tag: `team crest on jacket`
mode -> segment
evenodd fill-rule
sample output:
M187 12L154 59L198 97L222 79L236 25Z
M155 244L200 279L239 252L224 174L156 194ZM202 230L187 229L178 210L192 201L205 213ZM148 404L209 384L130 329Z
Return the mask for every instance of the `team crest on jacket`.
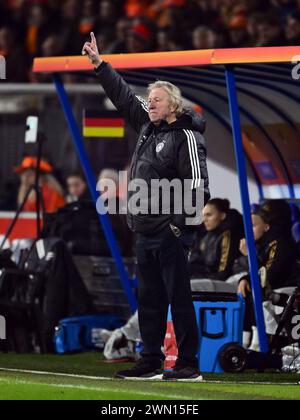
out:
M160 153L163 149L165 145L165 142L161 142L163 143L159 143L156 148L156 153Z

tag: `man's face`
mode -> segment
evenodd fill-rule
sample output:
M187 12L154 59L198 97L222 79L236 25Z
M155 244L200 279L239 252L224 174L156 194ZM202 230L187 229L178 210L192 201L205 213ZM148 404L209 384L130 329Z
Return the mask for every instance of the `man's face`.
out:
M155 124L159 124L163 120L169 121L174 115L170 102L170 98L168 93L162 88L154 88L150 93L148 99L149 117L151 122Z

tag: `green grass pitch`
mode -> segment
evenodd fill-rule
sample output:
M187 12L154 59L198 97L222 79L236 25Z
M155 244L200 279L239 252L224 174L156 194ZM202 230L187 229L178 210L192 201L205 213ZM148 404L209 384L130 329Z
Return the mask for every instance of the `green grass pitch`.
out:
M248 373L237 375L204 375L204 383L173 383L141 381L135 382L118 380L113 378L115 372L126 365L116 364L106 364L101 354L93 352L66 356L44 355L30 355L0 354L0 400L120 400L224 400L300 400L300 375L295 375L272 372L265 374Z

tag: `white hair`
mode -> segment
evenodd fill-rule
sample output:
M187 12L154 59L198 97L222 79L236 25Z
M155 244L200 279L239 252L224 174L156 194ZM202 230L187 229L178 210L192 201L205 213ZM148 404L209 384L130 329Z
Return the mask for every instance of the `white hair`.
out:
M175 113L177 117L182 113L183 109L183 100L181 90L177 87L171 83L166 81L160 81L160 80L153 83L148 86L148 94L150 94L152 90L159 88L161 88L165 90L168 94L170 98L171 105L175 107Z

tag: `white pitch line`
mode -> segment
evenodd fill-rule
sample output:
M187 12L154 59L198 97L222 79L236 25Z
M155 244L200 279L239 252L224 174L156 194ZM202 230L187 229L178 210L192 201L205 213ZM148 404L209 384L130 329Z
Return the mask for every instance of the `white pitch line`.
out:
M277 386L275 385L282 386L299 386L300 384L300 382L294 382L290 383L284 382L286 383L274 382L257 382L251 381L239 382L219 381L212 381L203 380L202 384L203 383L212 384L216 384L225 385L223 384L232 385L251 385L260 386L258 385L267 386Z
M126 380L122 379L108 377L92 376L71 374L63 373L59 373L43 371L39 371L19 369L3 368L0 367L0 372L22 373L36 375L63 377L77 379L97 380L106 381L112 381L127 382ZM197 382L200 384L215 384L240 385L268 385L291 386L299 386L300 382L283 383L275 382L255 382L249 381L243 382L221 381L205 380L205 379L201 382ZM181 382L172 381L168 382L160 380L149 380L141 379L140 382L146 382L170 383L179 383ZM191 381L190 383L196 383Z
M64 377L76 379L100 380L103 381L116 381L123 382L123 383L128 381L133 382L158 382L162 384L162 380L160 379L150 379L146 378L134 379L129 378L126 380L119 378L103 377L93 376L79 375L73 374L59 373L43 371L36 371L20 369L0 368L0 372L22 373L36 375L49 376ZM190 382L194 382L192 379ZM177 381L173 381L174 384ZM163 382L164 383L168 383L167 382Z
M133 393L140 396L145 397L154 397L167 398L172 400L176 399L181 400L194 400L194 398L187 397L186 395L171 394L152 392L146 392L134 390L117 389L113 389L101 387L91 387L84 385L59 384L40 383L31 381L21 380L16 379L15 381L4 379L6 378L0 378L0 382L7 383L11 383L25 385L38 385L55 388L72 389L100 392L105 392L119 394L124 394Z
M45 376L45 375L49 376L64 377L78 379L101 380L111 381L116 380L115 378L95 376L80 375L63 373L59 373L43 371L26 370L22 369L20 369L0 368L0 371L4 372L19 373L23 373L35 375L40 375Z

